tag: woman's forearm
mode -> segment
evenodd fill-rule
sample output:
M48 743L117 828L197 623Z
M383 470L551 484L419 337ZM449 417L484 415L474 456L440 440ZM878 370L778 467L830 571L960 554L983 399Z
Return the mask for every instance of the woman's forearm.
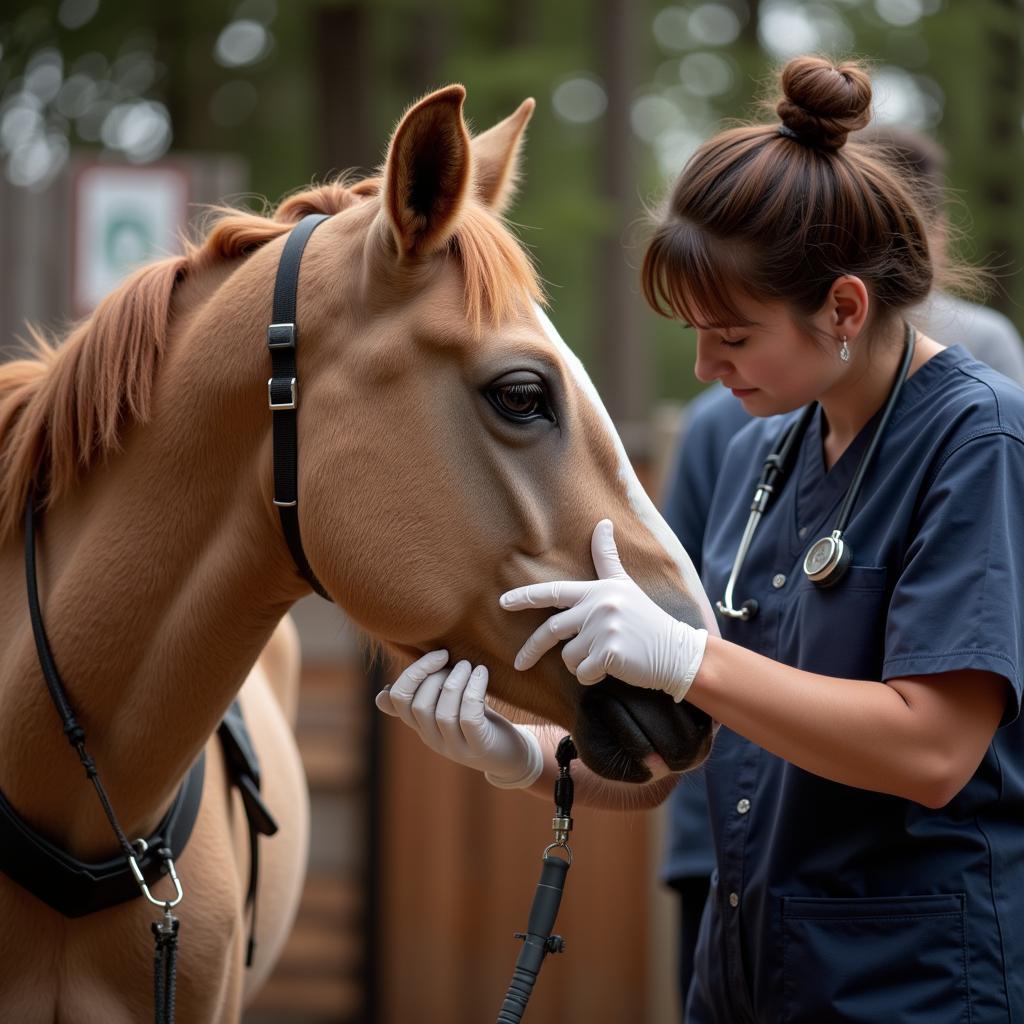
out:
M713 636L687 699L726 726L769 751L810 772L839 783L903 797L932 807L946 801L948 759L896 688L876 682L834 678L792 668Z
M872 681L835 678L795 669L716 637L710 637L699 671L685 698L743 737L805 770L835 782L905 798L934 808L945 804L974 772L998 724L1004 700L1004 682L988 673L948 673L939 686L912 679L893 680L890 685ZM603 780L577 761L572 767L578 803L609 809L648 808L661 804L678 780L675 774L641 786ZM561 733L550 728L535 727L544 759L544 770L529 792L549 801L558 768L553 754Z

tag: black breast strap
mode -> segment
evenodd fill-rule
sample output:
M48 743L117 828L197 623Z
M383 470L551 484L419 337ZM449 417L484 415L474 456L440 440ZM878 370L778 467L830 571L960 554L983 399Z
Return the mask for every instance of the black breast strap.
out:
M67 917L75 919L141 896L141 891L128 866L123 854L98 862L86 862L73 857L36 832L23 820L0 791L0 870L43 902ZM137 862L148 885L152 887L162 876L164 863L156 851L162 847L171 848L175 859L181 854L192 832L201 801L204 778L204 757L201 753L179 790L171 807L152 835L146 838L147 849Z
M137 898L142 894L122 854L100 862L81 861L64 851L30 827L0 792L0 871L52 908L68 918L82 917ZM279 828L261 797L258 758L242 714L240 702L234 700L218 729L229 782L240 791L250 838L250 871L246 902L252 916L246 961L250 965L254 948L255 902L258 878L258 836L273 836ZM152 887L162 876L165 864L156 851L166 846L177 861L191 836L199 811L204 787L205 752L201 752L182 784L166 816L146 840L147 851L136 860L148 885Z

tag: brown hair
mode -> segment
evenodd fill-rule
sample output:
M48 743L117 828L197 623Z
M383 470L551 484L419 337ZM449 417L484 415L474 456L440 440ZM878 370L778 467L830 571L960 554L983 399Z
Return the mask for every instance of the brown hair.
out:
M925 299L932 286L933 272L925 222L911 191L890 164L874 156L870 147L846 139L870 120L871 82L858 62L836 63L807 55L791 60L781 73L782 98L775 108L782 123L745 125L722 132L703 144L683 169L645 253L641 277L646 300L657 312L696 324L745 326L735 302L738 294L787 303L800 321L820 309L835 278L854 274L867 284L877 305L871 320L872 326Z

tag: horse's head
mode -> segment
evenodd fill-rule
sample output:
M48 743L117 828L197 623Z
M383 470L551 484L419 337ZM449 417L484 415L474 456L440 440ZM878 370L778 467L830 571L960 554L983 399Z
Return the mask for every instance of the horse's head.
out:
M489 131L471 140L462 118L463 88L455 85L426 97L406 113L392 139L382 176L352 187L352 204L315 233L304 256L298 299L300 386L300 512L305 550L317 575L337 601L367 633L409 656L440 647L491 669L490 691L498 698L572 731L583 761L608 779L646 781L652 754L677 771L702 761L710 745L711 721L686 703L609 680L592 687L581 687L554 651L526 675L511 668L515 653L543 616L501 612L497 599L504 590L532 582L594 577L589 538L598 519L612 518L623 564L646 592L674 616L714 630L713 617L690 562L636 480L607 414L582 367L544 314L530 262L500 219L516 176L517 153L533 101ZM280 248L269 246L252 261L276 259Z

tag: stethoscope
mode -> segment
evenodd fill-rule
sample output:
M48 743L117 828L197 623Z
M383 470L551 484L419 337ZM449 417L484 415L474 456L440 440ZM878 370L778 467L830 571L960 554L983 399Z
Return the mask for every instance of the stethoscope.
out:
M808 549L803 564L804 575L820 588L830 588L842 579L851 563L852 549L843 536L868 468L909 371L916 343L916 330L906 322L903 357L883 411L867 448L859 461L854 477L844 497L835 526L829 535L818 540ZM759 606L755 599L747 599L738 609L733 605L735 585L758 525L773 495L778 492L790 472L801 442L817 408L814 401L803 410L797 420L788 427L766 459L755 489L749 515L726 586L723 600L716 602L718 610L722 615L732 619L749 620L756 616Z

